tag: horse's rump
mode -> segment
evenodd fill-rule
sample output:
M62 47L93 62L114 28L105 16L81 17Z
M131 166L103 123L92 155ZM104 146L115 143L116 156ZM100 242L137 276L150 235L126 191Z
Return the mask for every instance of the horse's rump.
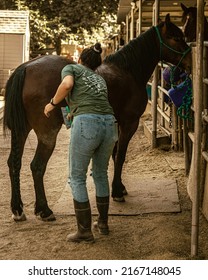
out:
M32 60L20 65L13 73L6 84L5 93L4 122L4 131L8 128L17 135L24 135L29 127L35 128L35 123L37 124L44 117L43 113L44 107L50 100L50 98L54 95L61 80L61 71L64 66L70 63L75 63L59 56L52 56L45 56Z

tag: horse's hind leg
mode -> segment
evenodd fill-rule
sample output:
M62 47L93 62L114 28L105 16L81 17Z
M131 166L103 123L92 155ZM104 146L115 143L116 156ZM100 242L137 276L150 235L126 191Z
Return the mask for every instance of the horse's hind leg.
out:
M137 129L139 123L139 119L134 120L136 121L130 123L126 122L121 125L120 126L119 134L119 138L116 149L114 152L113 156L114 160L114 175L112 185L112 196L114 200L115 201L120 202L124 202L125 200L123 196L127 193L126 189L122 182L121 176L122 172L122 168L125 160L127 150L129 142L132 137Z
M26 217L23 211L23 203L21 198L20 187L20 173L22 158L25 142L28 135L29 131L24 135L26 136L21 136L17 137L15 133L12 130L11 135L11 149L9 157L7 163L9 168L9 172L11 183L11 209L13 214L12 217L15 221L22 221L26 220Z
M35 155L31 163L31 169L33 177L34 182L35 194L36 198L35 209L35 215L40 217L43 221L51 221L55 220L55 217L52 211L49 207L47 201L44 188L44 184L43 179L48 161L51 156L56 144L56 137L58 133L59 130L55 131L52 132L54 133L48 133L48 135L44 137L42 137L38 136L38 143Z

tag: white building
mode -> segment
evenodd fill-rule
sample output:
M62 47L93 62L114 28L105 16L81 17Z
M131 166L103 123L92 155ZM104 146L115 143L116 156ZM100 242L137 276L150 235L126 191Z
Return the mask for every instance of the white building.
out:
M18 66L25 61L29 60L29 45L30 41L29 22L29 11L18 11L4 10L0 10L0 91L4 87L7 80L12 71Z

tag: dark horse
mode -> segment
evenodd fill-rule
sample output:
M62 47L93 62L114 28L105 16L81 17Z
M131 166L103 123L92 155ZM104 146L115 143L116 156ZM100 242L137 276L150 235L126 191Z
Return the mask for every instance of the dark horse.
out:
M60 73L63 67L69 63L74 63L58 56L44 56L20 65L14 72L7 82L5 100L4 123L4 130L8 127L11 131L11 149L8 161L12 192L11 201L11 206L13 217L16 221L26 219L23 209L23 204L20 192L20 178L21 160L26 139L30 131L33 129L37 135L38 143L34 158L31 163L31 169L33 178L36 197L35 210L36 215L47 221L56 219L48 206L44 188L43 178L49 158L53 152L56 142L57 135L63 124L63 120L60 107L66 105L64 102L52 112L50 119L46 118L43 112L45 106L55 94L57 88L61 81ZM137 38L131 41L119 51L106 58L104 62L96 71L103 76L107 83L109 94L109 100L112 105L119 124L119 139L113 155L114 163L114 176L112 184L112 197L120 201L124 201L123 195L127 193L121 179L122 167L124 162L128 144L133 135L137 129L141 115L143 114L147 104L147 98L146 85L153 72L155 67L160 60L164 60L173 64L178 64L189 72L191 68L191 57L190 50L183 38L183 34L181 30L171 22L168 14L164 22L162 22L156 27L152 27L147 31Z
M187 42L195 42L196 40L196 34L197 16L197 8L195 7L187 7L183 4L181 2L181 7L183 11L182 17L183 31ZM208 39L208 22L205 16L204 17L204 40L207 41Z

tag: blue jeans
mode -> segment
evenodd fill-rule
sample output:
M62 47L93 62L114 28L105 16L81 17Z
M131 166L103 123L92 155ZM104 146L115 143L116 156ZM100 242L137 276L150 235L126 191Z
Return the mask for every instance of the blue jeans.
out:
M96 189L96 196L101 197L105 197L109 195L109 184L107 171L108 171L109 160L113 150L115 143L118 139L118 127L114 115L87 114L83 114L74 117L71 129L70 152L69 150L70 164L70 173L69 178L74 200L81 202L85 202L89 200L86 184L87 172L90 161L92 158L92 174Z

